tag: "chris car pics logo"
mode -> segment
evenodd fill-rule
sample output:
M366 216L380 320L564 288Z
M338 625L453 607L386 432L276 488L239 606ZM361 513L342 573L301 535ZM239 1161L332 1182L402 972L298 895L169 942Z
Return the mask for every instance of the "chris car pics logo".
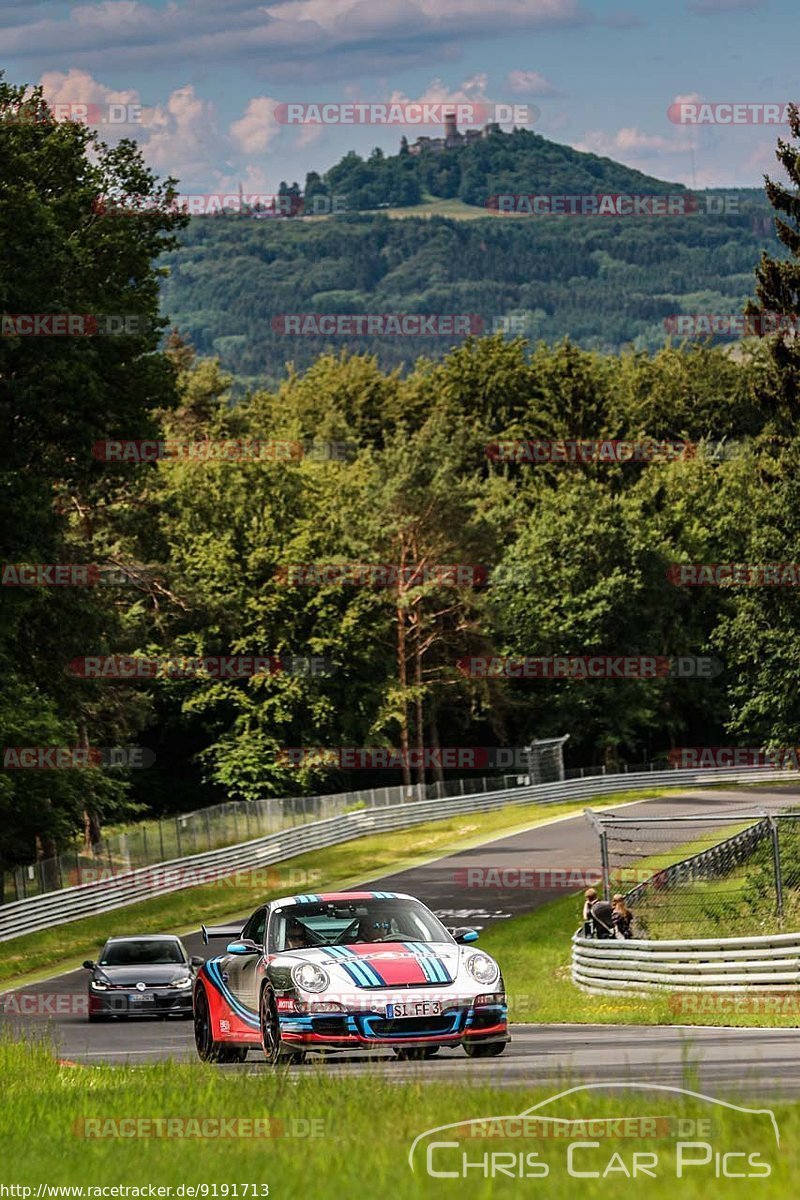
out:
M417 1135L408 1152L408 1166L416 1175L439 1181L510 1178L530 1181L531 1194L540 1182L544 1197L551 1179L597 1180L610 1183L656 1179L695 1179L701 1186L712 1180L744 1179L755 1182L772 1176L780 1146L780 1134L773 1110L743 1107L688 1089L634 1081L579 1085L549 1097L520 1112L480 1117L430 1128ZM621 1092L625 1095L600 1098L596 1094Z

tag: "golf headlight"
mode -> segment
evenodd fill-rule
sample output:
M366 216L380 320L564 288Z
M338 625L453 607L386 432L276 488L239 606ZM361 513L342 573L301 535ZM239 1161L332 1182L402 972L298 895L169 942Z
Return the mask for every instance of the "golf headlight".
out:
M186 975L172 981L169 986L175 988L185 989L191 987L193 982L192 976Z
M292 968L291 975L294 984L303 991L318 993L324 991L329 985L329 977L324 970L312 963L304 963Z
M469 956L466 961L467 970L475 980L484 985L489 985L497 979L499 972L497 964L489 957L482 953L476 953Z
M90 983L91 989L100 991L107 990L109 985L105 982L101 980L96 979L92 979Z

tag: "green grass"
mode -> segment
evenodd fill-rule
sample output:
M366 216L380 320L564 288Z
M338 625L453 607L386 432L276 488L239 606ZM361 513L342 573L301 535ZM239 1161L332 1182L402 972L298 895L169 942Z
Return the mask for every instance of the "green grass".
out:
M680 1195L688 1200L748 1196L754 1187L762 1200L789 1196L798 1177L800 1110L796 1104L742 1100L749 1109L772 1109L780 1132L779 1148L769 1115L744 1113L697 1098L659 1092L575 1092L544 1107L540 1112L566 1120L665 1117L657 1138L592 1136L600 1145L576 1150L575 1169L602 1172L615 1154L616 1173L594 1179L567 1175L567 1143L588 1140L578 1128L567 1138L526 1136L475 1138L462 1126L469 1121L519 1113L569 1087L570 1080L535 1089L501 1090L485 1075L470 1078L470 1063L464 1059L464 1082L394 1082L371 1075L359 1078L337 1077L336 1070L307 1069L294 1077L262 1067L226 1070L197 1064L162 1064L139 1067L75 1067L59 1065L45 1046L0 1041L0 1068L5 1102L0 1108L0 1135L3 1145L2 1183L18 1185L169 1187L207 1185L206 1196L234 1196L233 1185L256 1184L256 1193L313 1200L372 1200L385 1195L397 1200L539 1196L552 1200L605 1200L646 1195L654 1200ZM462 1123L461 1133L447 1130L435 1140L460 1140L456 1150L435 1150L433 1168L453 1170L466 1150L468 1162L500 1161L486 1156L531 1154L548 1167L548 1178L485 1178L482 1170L468 1170L466 1179L432 1178L425 1171L425 1142L417 1149L413 1174L408 1161L412 1143L422 1132L454 1122ZM207 1122L224 1117L239 1122L270 1119L271 1137L131 1137L143 1121L161 1118ZM677 1181L678 1120L711 1122L699 1136L682 1126L684 1140L704 1140L711 1148L708 1164L687 1167ZM769 1166L769 1178L721 1179L714 1154L744 1150ZM631 1170L634 1152L656 1154L655 1178L626 1179L618 1163ZM698 1091L691 1066L687 1064L683 1087ZM730 1171L744 1171L746 1159L730 1159ZM705 1155L689 1149L682 1151L697 1160ZM129 1136L109 1136L122 1128Z
M501 963L509 997L509 1016L512 1021L541 1023L660 1024L728 1025L746 1027L797 1026L800 1022L800 1012L787 1002L788 1013L775 1010L782 1001L772 998L772 1007L761 1003L762 1012L737 1012L725 1007L716 1012L706 998L706 1009L692 997L669 992L643 997L586 994L573 984L571 976L571 939L581 922L582 892L551 902L531 914L498 923L481 937L481 945ZM708 848L708 838L688 842L667 852L642 858L635 869L654 871ZM747 827L749 820L717 831L719 841ZM686 920L674 936L688 935ZM708 936L723 936L717 925ZM706 886L711 896L715 881ZM691 934L701 936L693 923ZM624 882L616 885L626 891Z
M0 943L0 983L7 985L34 980L44 972L57 973L77 967L84 958L91 958L109 935L151 932L186 932L198 930L201 922L207 923L247 913L265 899L311 890L332 890L394 872L499 835L531 827L583 811L585 802L546 806L509 806L489 813L463 814L388 834L372 835L291 859L256 872L240 872L230 878L164 896ZM602 808L660 795L664 792L657 789L647 793L620 793L603 797Z
M644 997L587 994L576 987L571 980L571 938L580 924L582 893L551 902L531 914L499 922L481 936L479 945L498 960L502 968L509 1001L509 1019L514 1022L555 1023L728 1026L745 1027L795 1027L800 1025L800 1010L792 997L770 997L769 1003L759 998L756 1004L763 1011L749 1012L731 1010L715 996L699 999L687 993L666 992Z

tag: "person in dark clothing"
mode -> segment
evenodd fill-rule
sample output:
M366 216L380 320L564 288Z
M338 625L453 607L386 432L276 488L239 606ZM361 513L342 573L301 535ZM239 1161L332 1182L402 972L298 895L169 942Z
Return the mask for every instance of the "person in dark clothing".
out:
M598 900L592 906L591 912L592 922L592 936L596 938L612 938L614 934L612 919L612 904L606 900Z
M626 904L623 894L617 894L613 897L612 912L612 920L613 936L618 939L630 939L632 935L632 926L633 914Z
M591 887L586 889L584 896L584 902L582 914L583 926L583 937L589 937L593 936L591 919L591 913L592 905L598 900L598 894L595 888Z

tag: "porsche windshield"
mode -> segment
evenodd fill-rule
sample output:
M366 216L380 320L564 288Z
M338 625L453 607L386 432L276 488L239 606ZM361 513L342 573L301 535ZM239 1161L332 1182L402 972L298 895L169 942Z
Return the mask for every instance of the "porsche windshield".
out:
M174 940L135 939L107 943L100 961L101 966L176 964L184 963L185 961L180 945Z
M270 923L270 953L328 945L346 945L369 942L453 942L452 937L434 915L419 901L408 899L382 900L364 900L302 903L283 907L275 913Z

